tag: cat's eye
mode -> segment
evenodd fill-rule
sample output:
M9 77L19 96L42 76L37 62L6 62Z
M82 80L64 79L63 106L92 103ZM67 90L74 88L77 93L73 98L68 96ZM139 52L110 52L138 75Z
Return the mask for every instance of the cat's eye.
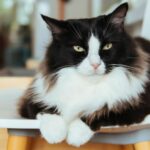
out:
M110 50L112 47L113 46L112 43L107 43L103 48L103 50Z
M77 52L84 52L86 50L80 46L73 46L74 50Z

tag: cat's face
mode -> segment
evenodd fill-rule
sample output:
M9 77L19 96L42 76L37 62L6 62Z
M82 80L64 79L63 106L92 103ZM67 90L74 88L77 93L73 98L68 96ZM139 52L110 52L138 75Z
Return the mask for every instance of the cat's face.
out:
M118 65L131 65L133 61L127 58L134 56L134 52L130 50L133 47L132 42L128 35L125 32L123 26L125 16L128 8L127 4L124 4L119 7L112 13L108 15L89 19L80 19L76 20L76 19L64 21L60 21L46 17L47 16L42 16L49 26L52 33L53 39L51 44L48 49L46 57L49 71L54 72L67 67L73 67L78 72L85 75L102 75L107 73L113 69L111 68L118 67Z

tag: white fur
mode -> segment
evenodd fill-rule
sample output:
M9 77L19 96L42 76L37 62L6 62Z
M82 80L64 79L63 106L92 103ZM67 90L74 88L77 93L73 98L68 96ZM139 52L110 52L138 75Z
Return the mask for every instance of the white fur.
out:
M51 90L47 94L44 85L44 79L38 74L37 79L33 86L35 88L35 92L39 94L38 98L35 102L43 101L43 102L50 106L56 106L62 115L67 121L71 121L75 118L79 116L86 115L90 114L104 106L106 104L108 104L108 107L111 108L118 102L122 100L131 102L131 100L133 97L135 98L144 91L144 83L148 80L145 74L138 77L134 76L131 74L126 75L127 70L121 67L118 67L112 70L112 72L106 75L102 76L95 76L97 75L89 76L84 76L77 72L75 68L70 67L63 69L58 72L58 78L57 82Z
M88 53L88 57L91 64L94 63L100 63L101 59L100 61L99 51L100 47L100 42L92 33L90 39L89 37L88 46L89 48Z
M99 55L100 46L101 44L97 37L95 37L92 33L90 39L89 37L88 45L89 49L88 52L88 56L80 63L78 67L77 66L78 72L79 72L85 75L92 75L96 74L100 75L105 73L106 68L104 63L101 59ZM95 70L92 65L94 64L99 64L99 67Z
M38 114L37 117L38 120L40 120L40 131L42 135L47 141L47 142L51 144L56 143L62 142L66 137L67 133L67 127L65 121L61 118L63 117L53 114L55 115L47 114Z
M89 53L92 54L98 54L99 52L100 46L101 44L99 40L96 36L92 35L94 34L92 33L89 39L88 43L89 49Z
M150 124L150 115L147 115L144 119L140 124L147 125L145 124Z
M71 123L69 127L67 139L66 139L68 144L78 147L88 142L94 134L94 132L83 122L79 119L74 120L72 123Z
M49 143L53 143L60 142L65 139L66 133L66 128L65 121L67 124L71 123L69 130L67 139L68 143L76 146L80 146L86 142L91 138L92 134L90 129L82 122L78 120L74 121L76 118L80 118L82 116L91 114L97 110L102 108L106 103L110 109L118 102L127 101L132 103L131 98L137 98L140 94L144 92L144 84L148 79L146 75L146 71L138 77L128 72L125 68L121 67L114 68L108 75L104 75L106 68L104 62L100 59L99 52L100 43L96 37L92 34L89 40L89 52L87 57L79 64L77 68L73 67L64 68L57 72L58 78L56 83L48 92L44 84L45 82L44 77L40 74L37 75L34 84L32 85L35 93L37 94L37 98L34 102L42 102L51 107L56 106L62 117L55 115L45 115L41 117L41 131L42 135L46 138ZM101 64L96 70L92 66L93 62L95 64ZM86 130L87 134L84 134Z

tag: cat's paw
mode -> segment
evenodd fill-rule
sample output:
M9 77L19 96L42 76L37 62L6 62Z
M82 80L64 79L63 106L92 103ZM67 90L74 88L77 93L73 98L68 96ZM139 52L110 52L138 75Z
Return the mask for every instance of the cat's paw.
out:
M69 127L67 139L66 139L68 144L78 147L86 143L90 140L94 133L84 122L79 119L78 119L74 121L70 124L70 126Z
M51 144L58 143L62 142L66 137L67 133L67 127L65 122L61 116L54 114L39 114L38 116L37 114L37 119L40 120L40 131L43 137L47 142Z
M150 115L146 115L148 116L145 116L144 120L140 123L138 124L150 124Z

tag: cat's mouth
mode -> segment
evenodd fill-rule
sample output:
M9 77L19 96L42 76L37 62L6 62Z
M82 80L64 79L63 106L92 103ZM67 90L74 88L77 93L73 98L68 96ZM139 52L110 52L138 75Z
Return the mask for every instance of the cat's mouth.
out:
M103 75L107 72L98 70L93 70L93 75Z
M91 65L82 66L82 65L77 66L76 68L79 73L86 76L101 76L105 75L107 71L106 66L103 62L99 67L95 68L91 67Z
M95 69L89 70L83 70L77 69L78 72L83 75L88 76L102 76L106 74L107 73L106 69L101 69L93 70Z

